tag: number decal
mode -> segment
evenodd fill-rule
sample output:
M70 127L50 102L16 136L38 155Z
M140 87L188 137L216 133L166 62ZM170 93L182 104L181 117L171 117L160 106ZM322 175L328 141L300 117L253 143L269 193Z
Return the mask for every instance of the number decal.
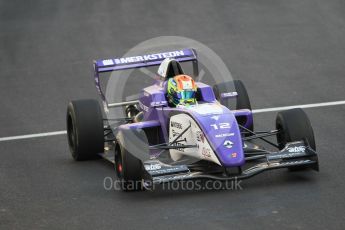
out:
M230 123L221 123L219 124L220 128L221 129L229 129L230 127Z
M218 128L217 124L211 124L211 128L212 126L216 131Z
M230 123L219 123L219 125L215 124L214 124L209 125L215 129L215 130L222 129L230 129L231 128Z

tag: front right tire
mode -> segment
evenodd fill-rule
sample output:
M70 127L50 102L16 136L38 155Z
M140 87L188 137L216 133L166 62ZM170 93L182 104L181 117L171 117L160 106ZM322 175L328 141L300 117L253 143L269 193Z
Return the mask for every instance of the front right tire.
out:
M299 108L295 108L297 109L293 109L279 112L276 118L276 128L279 132L277 135L277 140L279 149L283 149L288 142L303 141L307 142L306 144L315 151L316 147L314 133L309 119L304 111ZM305 170L310 168L310 166L297 166L288 168L291 171L300 171Z
M277 135L277 141L280 149L284 148L287 142L301 141L302 140L307 141L310 147L314 150L316 150L316 147L314 133L309 119L304 111L299 108L295 108L297 109L293 109L279 112L276 118L276 129L280 131Z

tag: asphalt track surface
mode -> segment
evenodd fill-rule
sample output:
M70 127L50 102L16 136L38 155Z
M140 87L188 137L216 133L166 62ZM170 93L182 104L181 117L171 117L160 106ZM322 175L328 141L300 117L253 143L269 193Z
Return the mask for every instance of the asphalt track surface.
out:
M243 80L249 92L253 107L257 109L292 105L344 100L345 72L345 1L304 0L282 1L271 0L259 1L134 1L10 1L0 0L0 137L64 130L66 105L70 99L98 98L92 80L91 61L96 58L111 57L124 53L139 42L158 36L167 35L185 36L199 41L213 49L229 66L235 78ZM102 160L78 163L71 160L65 135L0 142L0 229L212 229L344 229L345 222L344 173L345 156L344 132L345 105L311 108L306 109L314 128L320 160L320 173L290 173L285 170L267 172L242 183L243 191L163 191L128 193L104 190L103 179L108 176L114 177L113 167ZM256 128L273 128L276 112L255 114Z

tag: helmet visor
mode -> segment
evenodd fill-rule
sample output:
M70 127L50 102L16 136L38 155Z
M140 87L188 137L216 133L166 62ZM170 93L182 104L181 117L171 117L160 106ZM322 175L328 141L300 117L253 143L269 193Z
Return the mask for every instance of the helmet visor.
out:
M191 90L182 90L184 91L180 91L178 94L179 99L186 100L190 99L194 99L195 97L195 91Z

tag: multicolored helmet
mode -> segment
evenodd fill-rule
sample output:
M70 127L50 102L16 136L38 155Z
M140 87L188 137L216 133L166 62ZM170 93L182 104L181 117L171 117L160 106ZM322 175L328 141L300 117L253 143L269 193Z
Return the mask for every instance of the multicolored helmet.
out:
M169 101L169 103L176 106L177 105L182 104L186 105L195 104L196 102L196 97L197 87L194 81L190 76L183 74L182 74L169 79L167 85L167 97Z

